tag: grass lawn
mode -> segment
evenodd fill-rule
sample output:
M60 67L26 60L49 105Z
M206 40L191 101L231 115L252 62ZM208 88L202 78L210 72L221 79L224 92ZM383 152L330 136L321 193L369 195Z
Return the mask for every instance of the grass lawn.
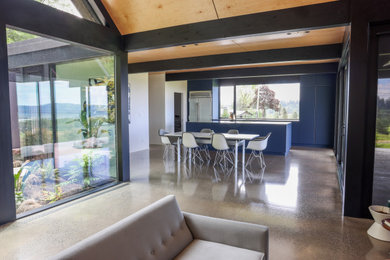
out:
M381 134L377 132L376 135L376 148L390 148L390 134L386 135L385 134Z

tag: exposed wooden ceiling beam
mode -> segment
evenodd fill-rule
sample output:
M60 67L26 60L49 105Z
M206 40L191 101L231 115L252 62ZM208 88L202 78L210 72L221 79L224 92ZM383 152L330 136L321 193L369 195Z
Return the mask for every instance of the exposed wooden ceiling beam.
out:
M278 66L271 67L249 68L240 69L218 70L196 72L192 72L176 73L166 74L166 81L187 80L212 79L233 78L242 77L257 77L280 76L291 76L311 74L333 73L337 73L338 63L325 63L323 64L302 64L298 65Z
M342 46L341 44L335 44L331 45L327 45L304 47L269 50L248 52L225 54L176 59L138 63L133 63L128 65L128 72L131 73L145 72L164 71L183 69L189 69L207 67L213 67L234 65L243 64L268 63L290 61L315 60L340 58Z
M330 27L343 26L349 24L349 16L348 1L343 0L334 2L293 8L268 12L246 15L190 24L125 35L123 37L125 46L125 50L130 52L136 51L175 46L226 39L237 37L249 36L285 32L290 32L300 30L309 30Z

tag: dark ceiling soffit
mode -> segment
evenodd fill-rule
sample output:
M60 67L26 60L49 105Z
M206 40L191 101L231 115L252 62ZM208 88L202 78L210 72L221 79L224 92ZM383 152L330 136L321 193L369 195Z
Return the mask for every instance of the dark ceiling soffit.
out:
M125 50L129 52L198 43L238 37L261 35L274 33L289 32L300 30L310 30L331 27L344 26L350 23L348 1L342 0L327 3L293 8L234 17L183 25L130 34L123 36L125 43Z
M84 19L80 19L72 15L35 1L17 0L0 0L0 21L12 27L18 28L44 36L48 35L55 38L81 44L90 46L101 49L115 52L121 50L121 38L119 33L109 28Z
M325 45L304 47L280 49L247 52L204 56L157 61L128 64L128 69L129 73L150 72L175 70L188 69L202 68L246 64L267 63L277 62L315 60L340 58L342 48L342 44L335 44L331 45Z
M281 76L291 76L311 74L337 73L338 63L334 62L335 63L309 64L292 65L282 66L265 67L234 69L205 71L176 73L166 74L166 81L188 80L211 79L225 79L230 78L253 77L258 77Z

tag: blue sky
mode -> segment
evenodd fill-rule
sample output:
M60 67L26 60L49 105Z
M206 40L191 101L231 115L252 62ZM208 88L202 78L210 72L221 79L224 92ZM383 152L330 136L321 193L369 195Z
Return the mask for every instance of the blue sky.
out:
M40 95L41 105L50 104L50 85L49 81L42 81L38 83L34 82L17 83L17 93L18 105L31 106L37 106L37 83L40 87ZM81 99L80 94L80 87L69 87L69 81L59 81L55 81L55 95L56 103L79 104ZM90 90L91 101L91 105L107 105L107 92L105 86L101 86L97 87L91 87Z
M378 94L379 98L388 99L390 98L390 78L385 78L383 79L378 79Z

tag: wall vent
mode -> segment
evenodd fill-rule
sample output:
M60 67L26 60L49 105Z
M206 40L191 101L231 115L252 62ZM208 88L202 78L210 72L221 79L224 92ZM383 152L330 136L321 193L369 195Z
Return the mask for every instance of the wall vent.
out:
M211 91L190 91L189 94L189 98L211 98L212 96L212 95Z

